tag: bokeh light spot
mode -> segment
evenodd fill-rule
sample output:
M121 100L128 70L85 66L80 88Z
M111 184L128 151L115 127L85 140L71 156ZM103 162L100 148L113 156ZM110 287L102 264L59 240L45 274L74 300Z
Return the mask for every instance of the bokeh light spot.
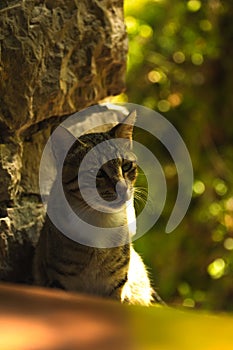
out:
M223 181L219 179L215 179L213 183L214 188L216 193L221 196L225 195L228 189L224 181Z
M209 263L207 270L210 276L214 279L218 279L222 277L224 275L225 271L226 265L225 261L221 258L219 258L215 260L210 264Z
M162 77L161 73L155 70L153 70L149 72L148 75L148 80L153 83L157 83L161 81Z
M170 164L165 165L164 168L164 172L167 179L170 179L177 175L177 170L175 164L170 163Z
M193 64L198 66L203 64L204 60L203 55L200 53L193 53L191 57L191 60Z
M175 52L173 55L173 59L176 63L180 64L184 62L185 60L185 54L183 52L179 51Z
M204 193L205 189L205 186L203 182L199 180L196 180L193 185L193 191L196 195L200 195Z
M172 93L174 94L170 94L168 98L168 100L172 107L176 107L180 105L182 102L182 94L178 93Z
M145 38L149 38L153 35L153 31L151 27L148 25L141 25L139 29L139 33L141 37Z
M188 10L192 12L197 12L201 7L201 1L197 0L190 0L189 2L188 0L187 6Z
M230 230L233 229L233 219L232 215L226 214L224 216L224 220L225 226L228 227L226 228Z
M232 197L227 200L225 205L227 210L232 211L233 211L233 197Z
M137 32L138 28L138 21L132 16L127 16L125 19L126 26L128 34L135 34Z
M225 249L229 250L233 250L233 238L229 237L225 239L224 244Z
M220 242L224 239L225 233L223 229L219 228L215 229L212 233L212 240L215 242Z
M165 100L160 100L158 103L158 107L159 111L164 112L165 112L169 111L170 107L170 105L169 101Z
M213 216L218 216L219 214L222 210L222 209L219 203L215 202L213 203L209 206L209 213Z
M183 305L184 307L188 307L191 308L195 307L195 301L194 300L190 298L186 298L185 300L184 298Z

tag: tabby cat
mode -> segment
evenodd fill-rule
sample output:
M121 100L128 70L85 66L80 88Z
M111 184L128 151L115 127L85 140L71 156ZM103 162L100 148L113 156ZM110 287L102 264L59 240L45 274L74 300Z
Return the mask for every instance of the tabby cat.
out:
M76 139L65 129L60 126L60 140L53 145L55 156L59 165L59 153L72 139L72 145L65 158L61 174L63 190L66 198L73 211L83 220L96 227L98 241L98 227L111 228L118 228L119 238L118 243L114 246L97 247L78 243L78 240L67 238L53 223L47 215L36 249L34 261L34 276L35 284L50 287L93 294L104 297L108 297L132 304L150 305L155 294L151 287L147 272L141 257L135 251L130 240L133 228L129 223L130 216L134 215L133 198L134 186L137 175L137 168L136 161L131 149L133 127L137 112L131 112L122 123L118 124L106 132L85 134ZM92 189L89 183L89 179L92 175L92 169L97 167L96 186L99 196L106 202L106 208L113 203L111 211L104 211L94 208L90 204L85 202L79 188L78 175L79 166L85 155L96 146L104 141L110 141L118 138L125 139L125 146L121 149L113 142L111 151L116 157L105 162L105 156L108 151L97 152L89 164L89 168L79 173L84 184L84 190L91 193ZM64 228L71 223L65 209L59 216ZM59 207L59 197L53 202L48 203L48 210L50 206ZM78 225L74 227L78 237L79 233L84 234ZM56 180L50 193L55 193L57 182ZM124 156L127 152L132 155ZM95 200L95 196L89 196ZM98 164L102 165L98 168Z

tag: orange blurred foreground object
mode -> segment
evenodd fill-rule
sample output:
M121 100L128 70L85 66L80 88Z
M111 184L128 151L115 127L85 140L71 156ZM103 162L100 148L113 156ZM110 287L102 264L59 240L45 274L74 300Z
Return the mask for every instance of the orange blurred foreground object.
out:
M0 350L188 350L233 350L233 314L209 314L203 311L182 309L178 310L174 308L153 306L149 307L122 305L118 302L79 294L55 290L6 284L0 284Z
M34 287L18 286L7 284L0 284L0 350L7 350L99 350L120 349L125 350L130 348L126 324L126 311L119 303L87 296L55 290L50 290Z

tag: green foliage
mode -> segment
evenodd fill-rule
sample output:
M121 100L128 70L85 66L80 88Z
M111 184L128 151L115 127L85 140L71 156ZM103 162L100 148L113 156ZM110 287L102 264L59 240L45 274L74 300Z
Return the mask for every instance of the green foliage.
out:
M126 94L121 95L118 100L136 103L157 110L173 123L183 138L189 150L193 164L195 178L191 205L184 220L173 233L166 235L164 229L175 200L177 191L177 179L174 165L170 158L162 151L160 155L167 181L168 193L167 203L162 216L152 231L137 242L138 250L142 252L147 263L152 268L151 273L159 292L168 303L203 308L233 310L233 175L232 157L233 153L233 124L231 120L233 109L233 100L231 96L233 89L232 43L233 31L231 16L233 4L221 2L217 0L173 0L139 0L135 1L125 0L125 17L129 38L129 52Z

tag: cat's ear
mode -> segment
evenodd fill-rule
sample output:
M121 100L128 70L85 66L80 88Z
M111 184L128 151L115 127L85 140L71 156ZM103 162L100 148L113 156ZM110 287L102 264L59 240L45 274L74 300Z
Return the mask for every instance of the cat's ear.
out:
M61 126L58 126L52 134L50 138L51 140L51 145L52 151L58 164L62 163L66 155L71 147L77 140L77 138L68 131L68 130Z
M130 140L128 141L132 141L132 137L134 125L136 120L136 110L130 112L128 116L120 123L118 124L110 130L110 134L115 138L124 138Z

